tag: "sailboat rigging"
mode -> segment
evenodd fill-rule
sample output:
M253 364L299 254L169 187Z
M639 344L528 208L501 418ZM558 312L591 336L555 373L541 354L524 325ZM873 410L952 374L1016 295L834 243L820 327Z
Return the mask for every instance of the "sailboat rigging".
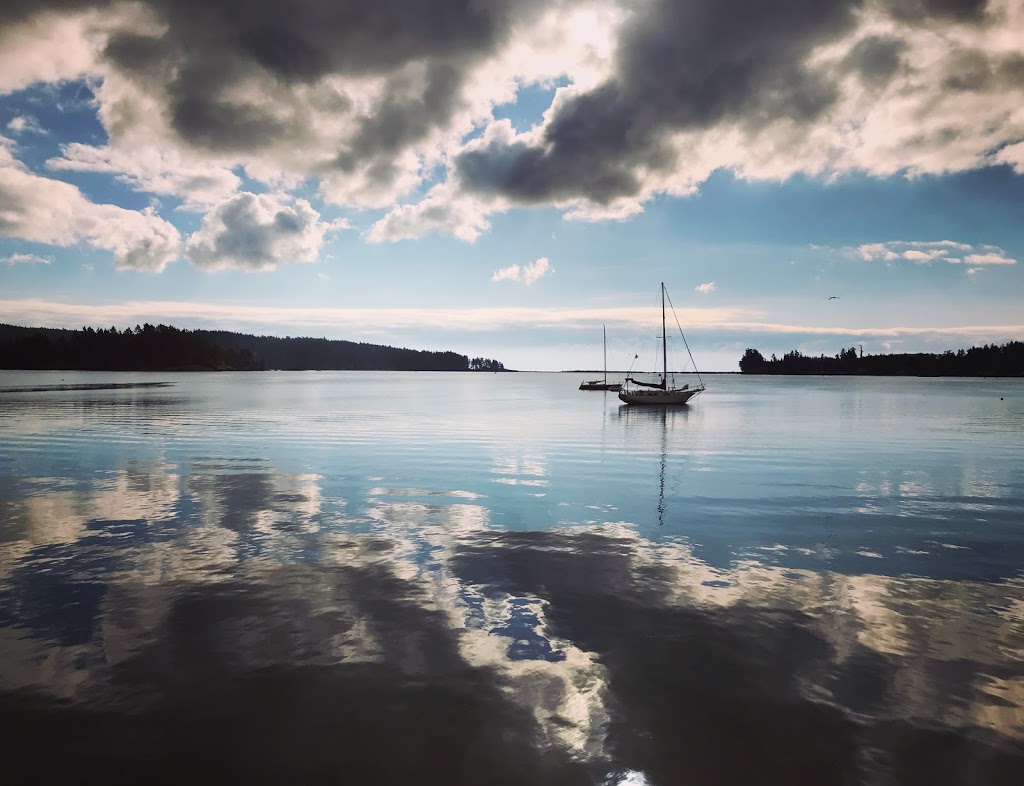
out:
M607 378L607 352L606 329L603 324L604 364L604 373L603 380L595 380L582 382L579 387L580 390L590 390L617 391L621 390L621 383L608 383Z
M678 388L669 387L667 352L666 310L665 307L666 289L662 281L661 288L662 326L662 349L663 367L661 379L656 383L647 382L626 376L627 389L619 391L618 398L628 405L675 405L684 404L705 389L681 329L679 333L682 337L698 380L698 385L692 387L688 384ZM647 389L628 389L629 383Z

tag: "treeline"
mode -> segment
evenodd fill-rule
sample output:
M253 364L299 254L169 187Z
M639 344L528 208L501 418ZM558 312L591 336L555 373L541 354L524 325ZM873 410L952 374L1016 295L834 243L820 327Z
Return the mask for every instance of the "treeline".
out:
M814 374L819 375L836 374L897 376L1024 376L1024 342L1015 341L1002 345L987 345L936 354L926 353L859 355L855 348L844 349L833 357L823 355L816 357L802 354L796 349L778 358L773 354L768 360L756 349L748 348L739 362L740 372L755 374Z
M0 368L43 370L48 369L122 371L183 370L258 370L263 368L261 361L247 350L226 349L215 345L196 332L163 325L147 324L119 331L116 327L96 329L86 327L79 331L65 330L37 330L5 325L0 330Z
M470 359L469 370L492 371L497 372L506 370L501 362L487 358L479 357Z
M486 358L470 358L453 352L435 352L320 338L283 338L218 331L178 329L172 326L148 324L120 331L116 328L71 330L0 325L0 369L132 370L317 370L506 371L499 361Z
M258 336L224 331L195 331L215 345L229 349L246 350L259 357L268 369L291 370L390 370L413 371L464 371L470 368L469 357L453 352L423 351L375 344L318 338Z

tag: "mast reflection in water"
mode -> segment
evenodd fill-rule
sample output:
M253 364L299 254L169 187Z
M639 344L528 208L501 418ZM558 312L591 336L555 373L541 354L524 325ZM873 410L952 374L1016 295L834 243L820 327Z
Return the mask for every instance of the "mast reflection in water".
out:
M0 395L0 717L4 734L3 783L182 783L707 784L1014 783L1024 774L1024 587L1020 566L1024 479L1016 454L1024 431L1020 381L999 381L995 397L935 380L750 381L723 377L703 403L687 410L620 408L613 399L577 396L574 379L553 375L266 374L257 387L234 375L168 375L169 387L7 392Z

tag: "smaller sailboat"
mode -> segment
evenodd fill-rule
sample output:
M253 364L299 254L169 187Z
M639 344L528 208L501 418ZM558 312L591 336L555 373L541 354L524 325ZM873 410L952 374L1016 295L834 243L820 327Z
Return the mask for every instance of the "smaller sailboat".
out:
M607 378L607 352L606 329L603 324L604 354L604 375L603 380L584 381L580 385L578 390L620 391L622 387L620 383L608 383Z
M685 404L693 397L706 390L694 363L694 370L697 375L698 385L692 387L688 384L678 388L670 387L667 363L667 340L665 314L665 304L666 290L663 282L661 288L662 314L662 350L663 368L661 378L657 384L638 380L627 376L626 381L627 385L631 383L643 389L627 389L619 392L618 398L628 405L676 405ZM683 336L684 346L686 343L685 336ZM694 361L690 355L691 364Z

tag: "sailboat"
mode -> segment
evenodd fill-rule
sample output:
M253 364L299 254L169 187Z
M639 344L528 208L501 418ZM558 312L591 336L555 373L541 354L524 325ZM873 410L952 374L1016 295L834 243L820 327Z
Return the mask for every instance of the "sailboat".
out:
M608 383L607 378L607 354L606 329L603 324L604 354L604 375L603 380L599 380L585 381L580 384L579 389L580 390L621 391L621 383Z
M656 383L645 382L626 376L627 389L619 391L618 398L628 405L675 405L686 404L691 398L706 390L694 363L694 368L699 384L693 387L684 384L681 388L669 387L669 382L667 363L667 340L665 316L665 306L666 290L663 281L661 287L662 315L662 347L663 369L660 382ZM644 389L628 389L630 383ZM689 354L688 345L683 335L683 340ZM691 364L693 361L692 354L690 354Z

